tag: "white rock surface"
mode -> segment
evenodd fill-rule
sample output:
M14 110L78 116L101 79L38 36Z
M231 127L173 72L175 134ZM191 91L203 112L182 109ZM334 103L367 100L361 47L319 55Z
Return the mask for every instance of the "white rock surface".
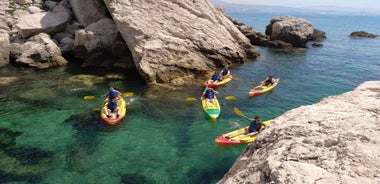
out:
M372 81L364 83L354 90L341 95L324 98L317 104L300 107L289 111L277 118L273 124L259 135L256 141L248 146L246 150L236 161L232 167L219 183L220 184L253 183L283 183L302 184L306 183L327 184L337 183L344 184L380 184L380 81Z

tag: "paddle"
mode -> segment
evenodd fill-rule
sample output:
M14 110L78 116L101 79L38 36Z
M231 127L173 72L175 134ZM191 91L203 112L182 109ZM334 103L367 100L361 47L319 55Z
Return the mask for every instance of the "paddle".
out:
M252 85L256 85L257 83L253 81L249 83Z
M188 97L190 98L186 98L185 101L188 102L196 101L199 99L192 97ZM225 97L224 98L224 99L229 100L236 100L236 97L234 96L227 96Z
M125 97L130 97L134 95L134 93L132 92L125 92L127 93L123 93L122 96ZM91 100L95 99L95 96L84 96L84 99L87 100ZM103 95L100 97L105 97Z
M238 77L233 77L232 80L240 80L240 78Z
M234 107L234 112L238 115L244 117L246 116L236 107Z

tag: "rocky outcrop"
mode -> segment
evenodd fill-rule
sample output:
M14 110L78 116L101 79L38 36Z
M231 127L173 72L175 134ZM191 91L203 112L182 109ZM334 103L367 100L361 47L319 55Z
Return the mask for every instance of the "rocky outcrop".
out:
M288 16L278 17L271 20L271 24L267 26L266 35L259 32L254 31L252 27L248 26L229 17L228 17L235 25L250 41L252 45L267 47L275 49L287 49L300 48L306 47L306 43L309 41L318 41L326 39L325 32L316 29L308 22L306 20ZM272 36L272 26L274 24L276 28L275 31ZM282 22L277 25L276 22ZM290 20L294 18L296 20ZM303 29L305 30L301 30L300 27ZM283 23L282 21L287 22Z
M364 31L355 31L357 32L352 32L350 35L350 37L355 38L375 38L379 36L377 35L373 35L375 34L368 33Z
M70 0L70 3L72 7L73 12L78 22L80 22L82 25L87 26L100 20L100 19L107 18L106 13L106 8L102 2L103 1L97 0Z
M56 43L52 41L49 35L45 33L40 33L40 34L32 37L28 39L25 43L21 44L17 43L12 43L10 47L11 47L11 57L13 57L15 61L14 61L16 65L33 67L40 68L48 68L50 67L66 65L68 62L61 56L61 52L59 48Z
M136 66L140 73L146 80L149 84L170 83L172 84L181 83L198 73L205 73L218 67L222 67L233 63L242 62L245 57L256 58L259 54L253 51L248 39L219 11L216 10L207 0L191 1L180 0L136 1L129 0L123 1L117 1L105 0L105 3L127 45L131 52Z
M353 183L370 184L378 183L380 176L380 132L380 81L372 81L364 83L352 91L338 96L327 97L316 104L297 108L287 112L276 119L274 123L260 134L255 142L249 145L245 151L236 161L232 167L218 184L253 183L291 183L295 184L312 183L328 184L335 183L349 184Z
M299 48L306 48L306 43L311 40L316 41L326 38L323 31L316 30L312 24L304 19L290 16L282 16L271 19L270 24L266 28L265 35L269 36L270 40L280 40L289 43L294 47Z
M256 59L260 54L255 51L247 38L224 16L223 11L216 9L206 0L193 1L177 0L140 1L80 0L43 1L39 0L21 0L1 3L0 8L6 10L6 15L0 17L0 31L10 35L11 50L12 58L10 62L25 66L43 67L56 66L48 64L41 65L41 57L46 53L34 53L33 57L28 56L20 58L23 47L31 47L29 42L24 44L25 40L40 33L47 33L54 39L62 53L75 56L84 60L82 67L103 67L136 68L149 84L182 84L196 75L207 73L213 70L236 63L243 63L247 58Z
M9 39L9 35L5 33L1 33L0 31L0 49L1 47L0 54L0 67L8 64L9 60L10 50L9 43L10 45Z
M23 38L27 38L31 36L36 35L43 32L49 34L56 33L64 29L68 24L71 20L71 12L68 8L63 5L59 5L54 8L52 12L45 12L30 14L29 13L22 16L17 20L19 22L15 26L19 33Z

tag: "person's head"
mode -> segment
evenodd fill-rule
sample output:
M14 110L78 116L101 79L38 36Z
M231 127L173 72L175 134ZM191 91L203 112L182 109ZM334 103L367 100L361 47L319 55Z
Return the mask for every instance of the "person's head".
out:
M260 121L261 117L260 119L260 116L255 116L255 118L254 119L258 121Z
M109 87L110 90L114 90L114 87L112 86Z
M268 78L272 79L273 77L273 75L269 75Z

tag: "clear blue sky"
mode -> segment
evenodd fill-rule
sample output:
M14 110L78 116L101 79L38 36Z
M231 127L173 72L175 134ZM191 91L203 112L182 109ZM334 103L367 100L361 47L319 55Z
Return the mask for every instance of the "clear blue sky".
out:
M380 12L380 0L220 0L228 3L241 4L263 5L281 6L294 7L298 8L302 7L317 6L321 6L342 7L347 7L357 9L365 10L376 11Z

